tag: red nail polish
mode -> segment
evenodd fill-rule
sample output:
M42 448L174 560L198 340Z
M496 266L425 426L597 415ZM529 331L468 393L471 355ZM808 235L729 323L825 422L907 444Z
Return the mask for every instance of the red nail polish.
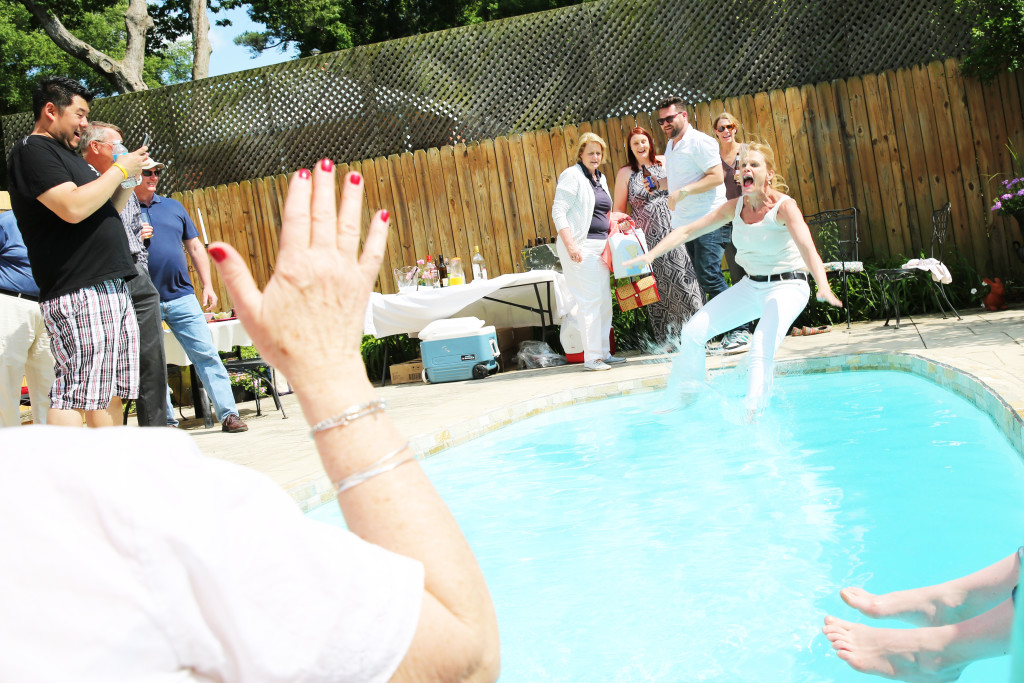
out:
M350 182L354 185L358 186L362 182L362 178L359 173L353 172L350 176Z
M218 246L212 246L207 249L209 254L214 260L214 261L219 263L223 261L227 256L226 252L222 247Z
M298 174L299 178L305 180L309 180L311 176L310 170L304 168L299 170Z
M331 172L334 167L333 160L325 158L321 160L320 164L321 168L324 172Z
M382 210L380 216L380 217L382 221L387 222L389 218L390 214L388 210Z

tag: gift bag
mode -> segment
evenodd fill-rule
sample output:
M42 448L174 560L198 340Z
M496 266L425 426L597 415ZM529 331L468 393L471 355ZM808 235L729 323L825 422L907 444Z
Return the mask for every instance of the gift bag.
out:
M619 227L620 232L612 233L608 239L608 244L611 254L614 275L617 279L650 274L652 269L646 264L641 264L628 267L623 266L624 262L647 252L646 238L642 230L637 228L623 227L620 222Z
M648 275L632 280L627 283L617 286L614 291L620 310L625 312L642 306L646 306L661 301L654 275Z

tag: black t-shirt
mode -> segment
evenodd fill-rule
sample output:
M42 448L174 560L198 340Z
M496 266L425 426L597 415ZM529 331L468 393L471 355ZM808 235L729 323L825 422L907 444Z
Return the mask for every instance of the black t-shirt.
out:
M38 201L37 197L54 187L70 181L81 186L97 179L96 171L84 160L53 139L43 135L29 135L15 145L8 159L8 176L11 204L23 235L34 277L40 289L40 299L46 300L114 278L130 279L136 275L126 235L118 213L112 203L108 201L90 216L77 224L67 223Z

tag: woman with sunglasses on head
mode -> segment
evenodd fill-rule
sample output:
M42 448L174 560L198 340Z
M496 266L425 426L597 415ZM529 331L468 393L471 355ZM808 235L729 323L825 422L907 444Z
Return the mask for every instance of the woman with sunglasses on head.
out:
M663 156L655 154L652 135L642 127L635 127L630 133L627 143L627 158L629 163L618 171L615 184L614 211L625 213L627 202L632 208L631 214L639 229L643 231L648 245L654 246L671 232L671 216L668 206L668 191L657 186L666 176ZM691 261L685 250L673 250L666 256L651 265L662 300L647 307L654 332L655 341L660 345L673 347L683 326L701 307L704 297Z
M724 178L724 183L727 200L738 198L742 193L736 174L741 146L740 139L740 125L738 119L727 111L723 111L712 122L712 133L719 142ZM753 329L753 323L747 323L726 334L726 339L723 340L723 350L748 345ZM728 264L731 282L736 285L746 273L736 260L737 249L731 238L723 251ZM732 233L732 222L726 226Z
M686 324L680 339L681 351L674 362L670 384L692 399L705 373L705 343L713 337L746 322L759 319L751 341L745 404L748 419L756 416L766 405L772 382L775 355L792 323L806 305L810 291L809 280L813 277L817 287L817 299L841 308L842 303L831 291L823 266L801 212L793 199L782 192L788 188L776 171L773 153L768 145L754 143L743 146L740 155L741 197L730 200L701 218L677 228L646 254L626 262L627 265L652 262L655 258L688 241L718 229L732 221L738 260L746 270L747 276L714 298Z

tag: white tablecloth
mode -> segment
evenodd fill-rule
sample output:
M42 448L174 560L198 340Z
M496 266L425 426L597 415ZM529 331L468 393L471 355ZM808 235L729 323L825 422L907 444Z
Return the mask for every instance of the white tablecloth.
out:
M495 327L537 325L541 324L540 314L499 302L484 300L489 297L505 302L538 308L537 295L532 285L537 282L544 309L548 306L547 289L550 282L552 323L557 323L575 307L575 302L566 285L563 275L554 271L537 270L524 273L509 274L464 285L437 289L422 288L416 292L387 295L372 292L365 316L364 333L380 338L401 333L416 334L431 321L453 317L476 317Z
M218 351L230 351L236 346L249 346L253 343L239 320L231 320L210 322L208 325L214 345ZM170 330L164 329L164 341L166 360L168 364L186 367L192 364L184 350Z

